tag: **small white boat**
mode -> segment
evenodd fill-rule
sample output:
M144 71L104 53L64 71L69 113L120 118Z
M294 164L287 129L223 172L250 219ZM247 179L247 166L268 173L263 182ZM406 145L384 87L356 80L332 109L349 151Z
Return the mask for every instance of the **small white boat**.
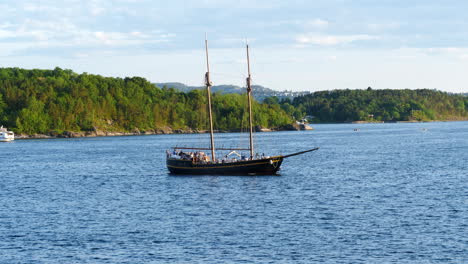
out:
M0 142L4 142L13 141L14 139L14 133L12 131L8 131L7 129L2 126L0 128Z

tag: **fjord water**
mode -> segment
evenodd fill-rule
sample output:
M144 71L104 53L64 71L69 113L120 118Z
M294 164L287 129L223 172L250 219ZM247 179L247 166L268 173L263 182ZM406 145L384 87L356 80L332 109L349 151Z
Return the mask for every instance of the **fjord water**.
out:
M208 135L168 135L39 140L19 140L1 145L0 218L0 263L314 263L468 263L468 238L468 122L449 122L445 123L314 125L315 131L259 133L255 135L261 152L286 154L318 146L318 151L286 159L279 176L169 176L165 164L165 150L176 144L187 145ZM217 134L215 138L225 146L237 144L240 134Z

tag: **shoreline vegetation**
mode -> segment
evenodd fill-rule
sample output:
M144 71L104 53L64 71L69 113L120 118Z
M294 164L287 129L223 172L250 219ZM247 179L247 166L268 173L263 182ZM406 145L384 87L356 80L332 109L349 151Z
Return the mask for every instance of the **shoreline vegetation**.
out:
M194 130L172 129L169 127L166 128L155 130L142 131L136 130L130 132L114 131L103 131L99 130L89 131L65 131L59 134L55 131L45 134L19 134L15 135L15 139L43 139L66 138L96 137L128 136L152 135L175 134L200 134L209 133L209 130ZM288 131L292 131L313 130L313 127L303 124L292 124L274 128L266 128L258 126L254 128L254 132L267 132ZM228 130L215 130L214 133L239 133L243 132L247 133L247 131L242 129L232 129Z
M173 130L169 128L157 130L125 132L119 131L81 131L77 132L71 131L65 131L60 134L53 131L47 134L34 134L30 135L26 134L19 134L15 135L15 139L47 139L70 138L95 137L133 136L155 135L174 134L204 134L210 132L207 130L185 130L177 129ZM292 124L287 126L269 129L271 128L256 127L254 132L269 132L292 131L303 131L316 130L311 126L315 124L302 124L300 125ZM397 121L393 122L377 121L356 121L345 123L320 123L323 124L375 124L408 123L421 123L444 122L466 122L468 119L464 119L460 120L448 120L414 121ZM234 129L232 130L222 130L224 131L215 130L214 133L239 133L243 132L247 133L247 131L243 131L239 129Z
M140 77L115 78L85 73L78 74L70 70L65 70L58 68L51 70L8 68L0 68L0 124L15 132L18 138L55 138L179 133L203 133L208 129L206 90L194 90L183 92L170 87L159 87ZM305 117L312 123L370 123L393 122L448 121L468 120L468 96L427 89L412 90L408 89L393 90L389 89L375 90L370 87L363 90L336 90L315 92L297 97L281 99L275 96L265 98L263 102L253 101L254 123L257 131L298 130L295 121ZM248 127L247 105L246 94L222 94L218 92L212 95L214 123L215 130L222 132L240 132Z

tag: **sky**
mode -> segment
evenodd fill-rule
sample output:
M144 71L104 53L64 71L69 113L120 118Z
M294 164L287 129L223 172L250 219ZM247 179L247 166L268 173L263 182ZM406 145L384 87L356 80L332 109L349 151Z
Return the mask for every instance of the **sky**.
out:
M245 43L249 42L253 83L277 90L310 91L338 89L363 89L369 87L376 89L428 88L451 92L468 92L468 1L454 0L271 0L91 0L0 0L0 67L12 67L50 69L57 67L113 77L140 76L154 82L178 82L199 86L203 85L205 66L204 41L206 33L209 43L210 67L214 84L244 85L247 73Z

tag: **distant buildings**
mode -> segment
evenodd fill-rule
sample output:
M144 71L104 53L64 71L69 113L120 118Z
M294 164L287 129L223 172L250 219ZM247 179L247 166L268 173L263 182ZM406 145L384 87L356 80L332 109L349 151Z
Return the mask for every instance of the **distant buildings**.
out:
M265 98L274 96L281 100L288 98L292 100L294 98L300 96L307 95L313 93L309 91L289 91L287 90L279 91L258 85L253 85L253 94L256 100L263 101ZM224 94L235 93L241 94L245 92L245 87L242 87L234 85L215 85L210 88L214 92L220 92ZM184 92L188 92L195 89L204 89L204 87L190 86L180 83L172 82L174 83L156 83L155 85L162 88L162 87L173 88L180 91Z

